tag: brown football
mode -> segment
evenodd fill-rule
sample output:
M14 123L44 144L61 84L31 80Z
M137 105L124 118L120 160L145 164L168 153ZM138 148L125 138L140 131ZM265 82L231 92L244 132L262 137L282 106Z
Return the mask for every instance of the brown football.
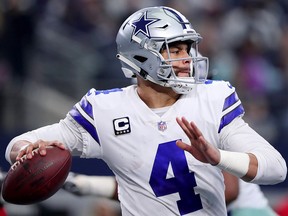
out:
M26 159L26 155L21 158L21 162L15 162L10 168L4 180L2 187L2 196L4 200L10 203L22 205L37 203L49 198L53 195L61 188L67 177L71 168L72 161L72 157L69 150L64 150L57 147L47 147L47 152L46 156L42 156L38 153L38 149L33 150L33 155L34 155L32 159Z

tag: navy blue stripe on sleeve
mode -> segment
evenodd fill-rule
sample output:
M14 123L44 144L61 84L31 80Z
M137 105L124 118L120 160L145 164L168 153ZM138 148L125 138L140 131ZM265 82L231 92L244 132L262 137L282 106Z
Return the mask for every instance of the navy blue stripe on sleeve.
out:
M85 116L86 113L82 110L82 112L80 111L82 107L75 105L70 111L69 113L75 121L85 129L93 138L100 146L100 143L98 135L96 129L93 124L93 119L88 120L89 116Z
M244 109L241 103L237 106L237 107L226 114L221 118L221 121L220 126L218 132L219 134L223 128L231 122L237 117L244 113Z
M218 133L220 133L222 129L236 118L244 113L244 109L240 101L236 92L235 91L231 94L225 99L222 111L223 113L218 131Z
M223 111L224 111L230 107L234 104L239 101L239 99L236 93L237 92L234 92L226 98L224 104L222 112Z

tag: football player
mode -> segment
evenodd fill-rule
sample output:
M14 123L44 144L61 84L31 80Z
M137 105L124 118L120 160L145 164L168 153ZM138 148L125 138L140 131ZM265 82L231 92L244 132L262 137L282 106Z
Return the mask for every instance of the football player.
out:
M89 195L98 197L102 197L114 200L118 200L117 187L117 183L114 176L97 176L87 175L71 172L69 172L69 174L65 182L61 188L68 192L78 196L89 196Z
M265 195L261 190L260 186L256 184L246 182L226 172L223 172L224 176L225 190L225 201L228 208L229 216L275 216L277 215L274 211L270 206L268 200ZM92 196L103 197L114 200L118 200L117 187L117 183L113 176L95 176L79 174L79 173L70 172L68 177L65 182L62 188L66 191L75 195L80 196ZM200 75L205 76L205 71L209 69L208 61L204 62L203 61L198 63L198 71ZM195 56L195 49L191 48L190 52L191 56ZM199 52L198 54L201 58L202 55Z
M137 84L126 87L107 90L99 90L91 89L68 113L66 117L58 123L40 128L20 135L11 140L6 150L6 158L11 164L26 154L28 159L32 158L32 149L39 148L41 155L45 156L47 144L69 149L75 155L79 155L84 158L102 158L115 174L118 185L118 195L121 205L122 215L148 215L205 215L222 216L227 214L225 202L223 175L220 171L224 170L246 181L262 184L274 184L284 181L287 171L285 160L277 150L245 123L242 118L244 110L235 90L228 82L206 80L206 76L200 75L197 69L199 62L208 59L204 57L198 57L198 47L201 37L181 13L171 8L161 6L145 8L135 12L120 27L116 40L118 52L117 58L120 60L122 69L126 77L137 79ZM192 46L196 52L195 58L189 54Z
M222 172L224 173L225 191L225 195L226 199L227 209L229 213L229 216L277 216L277 213L273 210L269 204L269 201L261 189L259 185L251 183L246 182L226 172Z

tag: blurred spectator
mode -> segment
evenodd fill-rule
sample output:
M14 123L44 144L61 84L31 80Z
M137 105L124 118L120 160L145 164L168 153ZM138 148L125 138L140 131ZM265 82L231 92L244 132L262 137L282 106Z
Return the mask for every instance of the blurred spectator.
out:
M36 50L31 59L30 75L35 80L53 86L63 93L75 97L81 95L85 89L94 86L101 86L105 77L107 72L106 66L109 61L109 73L115 73L115 80L119 82L121 74L115 70L117 65L105 54L111 52L116 54L116 47L114 46L115 28L111 27L112 20L106 17L110 17L105 12L103 0L78 0L56 1L51 0L48 4L44 14L38 21L36 31L37 39Z
M26 0L22 1L12 0L7 0L3 6L2 28L0 44L1 51L2 57L7 63L12 72L14 79L22 81L26 74L26 57L29 53L29 50L33 44L34 38L34 25L33 6L31 1Z
M32 1L26 0L20 1L12 0L1 1L0 10L1 15L0 22L0 90L1 108L0 110L2 119L0 127L4 132L8 123L14 130L18 128L19 121L22 122L24 117L23 112L25 108L21 97L22 85L27 73L27 59L30 54L34 39L34 6ZM7 115L6 110L9 109L14 110L13 115Z

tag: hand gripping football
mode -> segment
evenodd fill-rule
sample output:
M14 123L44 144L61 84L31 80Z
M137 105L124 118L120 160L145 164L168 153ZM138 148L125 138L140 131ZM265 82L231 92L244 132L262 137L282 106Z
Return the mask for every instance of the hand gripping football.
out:
M39 202L47 199L56 193L61 187L65 181L69 173L71 167L72 161L72 157L69 150L64 150L57 147L50 146L46 148L47 152L46 156L41 156L38 151L38 149L33 150L33 155L34 155L32 159L27 159L25 154L21 159L21 162L15 162L10 168L4 180L2 187L2 196L4 200L10 203L22 205L31 204Z

